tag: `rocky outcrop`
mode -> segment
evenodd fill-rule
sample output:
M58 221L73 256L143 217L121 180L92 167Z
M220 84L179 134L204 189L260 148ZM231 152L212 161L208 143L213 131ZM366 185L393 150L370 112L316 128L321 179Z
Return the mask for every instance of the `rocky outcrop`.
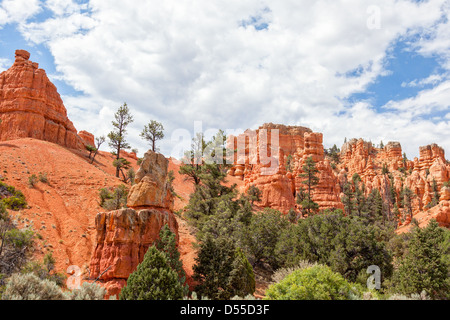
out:
M319 171L319 183L313 189L312 195L313 201L317 202L321 209L334 208L341 208L339 182L332 169L329 161L325 160L323 144L323 135L304 127L286 126L269 123L264 125L255 131L248 130L243 134L237 137L230 136L228 142L228 150L236 150L233 160L234 164L228 174L239 177L245 181L245 191L253 185L260 189L262 193L262 199L257 205L264 207L270 207L286 213L292 208L297 210L296 195L300 187L304 187L303 179L298 176L303 172L303 166L307 158L311 157L316 163L316 167Z
M244 180L244 193L252 184L262 190L262 200L256 205L276 209L286 213L292 208L300 209L296 203L296 195L301 187L306 188L301 177L306 159L312 157L318 170L319 183L313 187L312 198L322 209L333 208L344 208L341 202L343 187L347 182L351 182L353 177L359 176L365 188L366 196L374 189L378 189L383 197L390 197L392 185L401 211L401 194L403 189L407 187L414 193L412 203L414 214L425 210L435 194L433 187L435 181L440 202L450 201L450 189L443 186L450 180L450 166L446 160L444 150L436 144L420 147L420 158L416 158L412 161L404 158L400 142L390 142L381 147L376 147L370 142L359 139L352 139L342 146L338 161L324 155L322 134L312 132L309 128L278 125L268 123L254 131L248 130L242 135L235 137L231 136L227 142L228 150L234 150L233 165L228 174ZM445 224L446 214L440 212L439 217Z
M29 60L30 54L24 50L17 50L14 63L11 68L0 74L0 118L2 122L0 129L0 141L22 138L26 137L49 141L70 148L78 149L83 148L83 140L77 135L77 131L67 116L67 112L55 86L49 80L44 70L39 68L38 64Z
M78 135L82 140L85 145L89 145L95 147L95 138L93 134L86 131L80 131L78 134Z
M127 201L128 207L134 208L145 207L173 209L173 204L174 202L169 183L167 178L169 161L161 154L149 150L146 154L145 154L139 169L136 173L135 179L135 183L130 190Z
M414 214L417 214L426 208L434 196L433 185L436 181L437 192L440 194L439 201L449 200L450 196L448 189L444 188L444 184L450 180L450 167L445 159L445 153L443 149L436 144L420 147L420 157L411 161L403 158L402 149L400 143L396 142L390 142L382 148L376 148L372 144L361 139L353 139L342 146L340 158L341 162L338 167L340 168L341 184L351 180L354 174L358 174L365 186L367 195L373 189L379 189L383 196L387 194L387 190L393 185L398 201L400 201L401 191L406 187L412 190L414 194L412 201ZM383 166L386 170L383 174Z
M175 234L178 242L178 225L173 212L173 198L167 178L168 160L161 154L149 150L145 155L135 178L135 183L129 192L127 203L128 209L124 209L105 213L100 213L96 216L97 242L90 264L91 279L100 278L109 295L118 295L125 285L129 275L136 270L138 264L142 262L144 256L149 246L153 245L159 237L160 230L166 223Z
M127 209L114 211L105 213L99 213L96 217L95 225L97 233L96 246L90 264L90 275L91 279L99 279L104 282L109 296L118 295L125 284L130 274L135 271L139 263L141 263L148 248L153 245L159 237L159 232L162 227L167 224L174 233L178 236L178 225L173 213L168 210L145 209L141 210Z

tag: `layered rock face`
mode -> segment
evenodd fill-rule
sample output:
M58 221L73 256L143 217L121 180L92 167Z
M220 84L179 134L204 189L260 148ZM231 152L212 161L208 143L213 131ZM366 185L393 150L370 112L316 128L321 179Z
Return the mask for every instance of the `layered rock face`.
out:
M90 268L92 280L99 277L104 283L109 295L118 295L125 285L129 275L136 270L137 266L141 263L147 250L159 237L160 230L166 223L178 238L178 224L172 211L173 205L173 198L167 180L168 160L162 155L149 150L145 155L135 179L136 184L130 190L127 204L129 208L105 213L100 213L96 216L97 244L91 260Z
M152 246L159 237L159 232L162 227L167 224L174 233L178 236L178 225L172 212L164 209L146 209L140 210L126 209L104 213L100 213L96 216L97 244L90 263L90 275L91 279L96 279L100 276L100 280L104 282L109 296L118 295L121 289L126 285L126 281L131 273L135 271L138 265L142 260L149 247Z
M24 50L17 50L14 63L11 68L0 74L0 118L2 122L0 129L0 141L29 137L56 143L65 147L76 149L83 148L83 140L77 135L77 131L67 116L67 112L55 86L51 83L43 69L39 69L38 63L29 60L30 54Z
M387 190L393 182L395 191L399 201L402 189L406 187L412 190L414 194L412 201L414 213L417 213L425 209L425 206L431 202L433 195L433 182L436 182L439 195L439 200L444 201L450 197L448 193L448 188L444 188L444 184L450 180L450 167L447 163L444 150L436 144L420 147L420 157L416 158L412 161L403 159L401 144L397 142L390 142L383 148L376 148L372 144L361 139L353 139L342 146L339 166L340 170L341 184L351 180L353 174L358 174L365 185L367 194L374 189L380 190L382 195L386 194ZM383 174L383 165L388 169L389 174ZM389 175L393 178L391 182Z
M312 132L309 128L284 126L268 123L254 131L249 130L237 137L230 136L227 144L228 150L234 150L233 166L228 173L243 180L245 184L244 193L252 184L262 190L262 200L256 205L276 209L286 213L292 208L300 209L296 203L296 195L300 188L306 189L301 176L306 159L312 157L318 170L319 183L313 187L312 198L322 209L333 208L344 208L341 201L345 184L352 181L352 177L357 173L365 187L366 197L374 189L378 189L383 197L388 197L392 183L399 203L401 203L401 192L406 187L412 190L414 194L412 201L414 215L425 209L434 196L433 183L436 182L441 204L438 216L443 225L447 223L446 201L450 200L450 189L443 186L450 180L450 167L445 158L445 151L436 144L420 147L420 157L413 160L404 159L401 144L397 142L390 142L380 149L361 139L353 139L343 145L339 157L339 163L330 164L332 160L324 156L323 139L322 134Z
M297 208L296 195L300 187L305 187L299 175L304 172L302 168L307 158L312 157L319 171L319 184L313 188L312 197L314 201L318 203L321 209L332 208L341 208L339 182L332 169L329 161L325 160L322 134L313 132L308 128L292 126L277 125L269 123L264 125L255 131L246 131L243 135L236 137L229 137L228 144L228 150L236 150L234 157L234 165L228 174L242 178L245 183L245 191L253 185L262 190L262 200L258 205L264 207L270 207L286 213L292 208Z

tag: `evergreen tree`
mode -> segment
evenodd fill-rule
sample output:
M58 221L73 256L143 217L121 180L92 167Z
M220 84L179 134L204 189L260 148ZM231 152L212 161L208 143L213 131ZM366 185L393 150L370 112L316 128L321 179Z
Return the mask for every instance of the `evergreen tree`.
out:
M169 266L178 274L179 280L180 285L184 287L184 296L187 296L188 292L188 287L186 283L186 276L180 256L176 243L176 238L175 233L172 232L167 224L162 227L159 234L159 239L156 243L156 248L161 251L165 253L168 261Z
M411 218L412 220L413 216L412 201L415 195L414 194L411 189L410 189L407 187L405 187L402 192L402 199L403 197L402 205Z
M344 185L343 195L341 200L344 205L344 210L345 214L350 216L354 214L355 208L355 199L354 201L355 196L350 183L346 182Z
M125 137L127 130L127 126L133 122L133 117L130 113L129 108L125 102L118 110L115 114L115 121L111 121L114 128L115 129L108 134L109 141L109 145L113 150L112 154L116 156L116 160L119 161L120 157L120 151L124 149L128 149L131 147L127 142ZM119 178L120 170L120 166L116 166L116 177Z
M288 220L292 223L296 223L298 220L298 215L296 211L292 208L291 208L288 213L288 217L287 215Z
M200 183L201 179L200 178L203 160L203 153L207 145L204 139L203 134L199 133L192 139L191 150L186 152L183 165L181 165L179 172L181 175L185 175L188 179L192 180L197 187Z
M120 300L180 300L183 298L184 288L180 283L179 276L175 270L171 266L168 257L164 252L160 251L153 245L147 251L142 262L138 265L137 270L130 275L127 281L127 285L122 290L120 294Z
M449 266L447 262L443 259L445 254L444 249L444 241L445 243L444 231L435 220L432 220L427 227L423 229L415 226L409 243L409 247L406 256L402 259L398 270L394 276L394 281L397 291L404 294L419 294L425 290L430 297L437 299L449 298L449 289L448 274Z
M93 146L89 145L85 145L85 149L89 152L89 160L91 160L92 153L96 152L98 150Z
M262 193L260 189L253 185L251 185L248 190L247 193L247 194L252 205L253 205L255 201L257 202L261 201L261 199Z
M246 258L235 246L232 240L222 237L215 239L208 235L205 240L201 243L194 267L194 280L198 281L195 291L201 296L216 300L226 300L238 295L252 294L254 291L254 283L255 283L253 271Z
M373 189L370 193L367 199L367 214L369 222L373 223L374 222L381 219L384 219L384 211L383 206L384 202L382 197L381 194L378 189Z
M293 160L293 156L292 155L288 155L286 158L286 163L285 167L287 172L292 172L293 168L293 163L292 165Z
M164 138L164 128L162 124L154 120L152 120L146 125L145 125L143 130L140 134L141 137L145 140L151 143L152 151L156 152L157 148L156 147L156 141L160 140Z
M319 181L318 176L317 178L318 170L315 165L315 163L312 157L308 157L305 162L302 168L304 172L298 176L304 179L302 182L307 188L306 192L306 197L301 203L302 208L305 210L306 214L311 215L309 214L318 212L319 208L318 204L312 200L312 191L313 187L317 185Z
M280 236L287 228L290 223L283 214L276 210L266 208L262 213L254 214L249 225L242 230L242 234L240 240L242 247L252 266L261 266L265 263L269 264L273 269L277 269L279 266L278 261L274 252L275 248Z
M436 181L433 177L432 186L432 193L433 193L431 202L430 203L428 206L430 208L434 207L438 205L440 200L440 196L438 186Z

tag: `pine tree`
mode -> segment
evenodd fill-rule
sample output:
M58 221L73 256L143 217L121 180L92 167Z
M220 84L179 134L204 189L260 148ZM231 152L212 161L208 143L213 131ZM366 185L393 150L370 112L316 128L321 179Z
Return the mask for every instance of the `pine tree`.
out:
M305 162L302 168L304 172L298 176L304 179L302 182L307 188L306 198L301 202L301 207L305 210L306 214L310 215L312 213L316 213L319 209L319 205L312 200L312 191L313 187L317 185L320 179L317 176L318 172L319 172L315 165L315 163L312 157L308 157Z
M133 117L130 113L129 108L125 102L118 110L114 115L115 119L112 123L114 130L108 134L109 141L109 145L113 150L112 154L116 156L116 160L119 161L120 157L120 151L123 149L129 149L130 145L126 141L125 137L127 130L126 131L127 126L133 122ZM116 165L116 177L119 178L120 171L120 167Z
M344 210L345 214L350 216L353 215L355 207L355 195L352 189L351 184L347 182L344 185L343 195L341 200L344 205Z
M201 243L194 267L194 280L198 281L195 291L201 296L216 300L226 300L238 295L244 296L254 292L255 281L252 267L241 251L236 248L232 240L224 238L213 239L211 236L207 236L205 240Z
M156 243L156 248L166 254L170 267L178 274L179 280L180 285L184 287L184 296L187 296L188 292L188 287L186 283L186 276L180 256L176 243L176 238L175 233L172 232L167 224L162 227L159 234L159 239Z
M298 215L296 211L292 208L289 211L287 216L288 220L292 223L296 223L298 220Z
M255 201L257 202L261 201L261 197L262 193L260 189L253 185L251 185L248 190L247 193L247 194L252 205L253 205Z
M403 207L412 219L413 217L412 201L415 195L414 194L411 189L410 189L407 187L405 187L402 192L403 199L402 203Z
M201 181L200 177L203 161L203 153L206 147L206 143L203 135L204 134L198 133L192 140L191 146L191 150L186 152L183 165L181 165L179 172L181 175L185 175L187 178L185 179L191 179L197 187Z
M449 298L449 283L447 280L449 264L443 259L444 253L444 243L445 239L444 235L444 231L435 220L432 220L427 227L423 229L415 227L412 233L407 254L402 260L398 269L394 277L397 291L403 294L419 294L424 290L431 298L438 299Z
M156 141L160 140L164 138L164 128L162 124L154 120L152 120L146 125L145 125L143 130L140 134L140 135L143 139L149 141L151 144L153 153L154 151L155 153L157 149L156 146Z
M439 204L440 198L440 196L438 186L436 181L433 177L432 186L432 190L433 194L432 199L429 205L430 208L434 207Z
M137 270L130 275L127 281L127 285L122 290L120 294L120 300L181 300L183 297L184 289L179 280L179 276L176 271L171 268L167 255L163 252L159 250L155 246L151 246L147 251L142 262L138 265Z

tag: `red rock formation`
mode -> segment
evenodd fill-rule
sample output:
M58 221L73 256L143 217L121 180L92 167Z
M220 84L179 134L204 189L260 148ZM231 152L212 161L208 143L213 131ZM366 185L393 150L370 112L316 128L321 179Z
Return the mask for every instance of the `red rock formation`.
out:
M266 124L255 131L247 130L243 135L229 138L227 148L236 151L232 159L234 164L229 174L245 181L244 192L253 184L262 191L262 200L258 205L262 207L268 207L286 212L291 208L296 208L295 196L300 187L305 187L299 175L303 173L303 166L308 157L312 157L318 170L319 184L313 188L312 196L314 201L319 204L320 209L333 208L343 208L341 201L343 187L356 173L365 185L366 196L374 189L378 189L383 197L389 197L392 182L398 202L402 191L406 187L410 188L415 195L413 199L413 210L415 215L426 208L434 196L433 181L436 181L441 202L450 200L450 189L443 187L445 182L450 181L450 166L445 159L444 149L434 144L420 148L420 158L412 161L403 158L402 148L399 142L390 142L381 149L362 139L353 139L343 145L340 154L340 163L332 165L336 170L332 169L330 161L324 154L322 134L313 132L309 129L301 127L291 127L280 125ZM277 134L278 129L279 138L272 141L272 136ZM442 221L446 221L445 214L441 214ZM383 168L387 169L388 173L383 173ZM289 168L285 165L290 162Z
M358 140L354 139L343 145L341 150L340 179L341 183L345 182L344 173L349 181L354 174L359 175L366 187L367 194L373 189L379 189L384 196L387 190L391 185L389 175L393 178L394 186L399 201L401 190L406 187L412 190L415 195L413 201L413 208L414 214L418 214L420 211L424 210L426 205L430 203L433 197L433 181L436 181L437 186L441 201L446 200L450 197L446 188L443 188L444 183L450 180L450 168L445 159L445 153L443 149L435 144L425 146L420 148L420 158L415 158L414 161L409 161L403 158L401 146L398 142L390 142L382 149L373 147L371 143L366 142L361 139ZM389 174L382 174L383 165L388 168Z
M78 135L83 141L85 145L89 145L95 147L95 139L93 134L86 131L80 131L78 134Z
M298 177L307 158L312 157L319 171L319 184L315 186L312 195L314 201L318 203L321 209L332 208L341 208L339 183L337 178L334 174L329 161L325 161L322 134L313 132L307 128L301 127L277 125L269 123L264 125L255 131L246 131L243 135L236 137L230 137L228 141L228 149L233 150L237 149L233 160L235 164L229 172L230 175L241 177L245 183L245 190L254 185L262 191L262 200L256 205L276 209L286 213L292 208L296 208L296 194L302 185L302 179ZM290 165L287 171L286 165L289 158Z
M162 227L167 224L174 233L178 236L178 225L172 211L161 209L146 209L137 211L133 209L123 209L106 213L99 213L96 217L97 244L92 257L90 265L91 279L96 279L99 277L105 283L105 287L109 296L118 295L125 284L130 274L135 271L139 263L141 263L147 250L159 237L159 232Z
M55 86L51 83L43 69L39 69L38 64L29 60L30 55L27 51L21 50L17 50L14 64L11 68L5 71L0 74L0 118L2 121L0 128L0 141L29 137L52 142L70 148L83 148L83 142L72 123L67 117L67 112L60 97Z
M135 182L129 192L127 202L127 206L131 208L140 208L144 207L163 208L173 210L174 201L167 178L169 161L161 154L149 150L144 156L139 169L136 173Z
M147 249L158 239L160 230L166 223L175 234L178 242L178 225L173 212L173 197L167 181L168 160L161 154L149 150L145 155L139 169L136 174L135 183L128 193L127 206L130 208L106 213L99 213L96 218L97 244L90 263L91 279L99 277L100 275L109 296L118 294L125 285L129 275L133 272L142 261ZM101 275L106 269L108 271Z

